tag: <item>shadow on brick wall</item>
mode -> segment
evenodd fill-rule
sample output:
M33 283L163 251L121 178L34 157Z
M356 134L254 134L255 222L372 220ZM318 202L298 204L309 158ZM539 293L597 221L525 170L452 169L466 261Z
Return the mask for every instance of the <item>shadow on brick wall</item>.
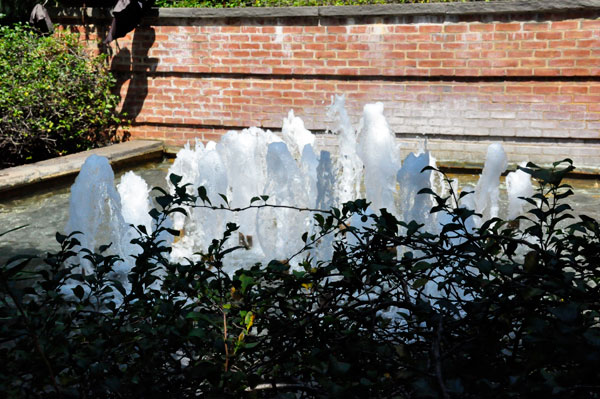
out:
M121 94L121 90L124 84L129 81L126 94L121 106L121 116L126 118L134 122L142 110L145 100L148 94L148 86L149 74L157 69L158 59L154 58L148 57L149 50L155 41L155 32L154 28L147 26L140 26L135 30L131 44L131 50L126 47L121 48L117 47L119 50L112 60L110 69L115 72L117 82L114 90L116 94Z

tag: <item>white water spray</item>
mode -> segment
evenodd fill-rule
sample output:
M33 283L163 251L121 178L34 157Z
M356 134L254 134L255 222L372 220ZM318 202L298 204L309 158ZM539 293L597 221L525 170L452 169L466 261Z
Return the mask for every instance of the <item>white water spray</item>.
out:
M384 109L381 103L366 105L358 129L353 127L344 108L344 97L336 97L329 114L338 121L339 155L334 161L328 152L316 153L313 147L314 137L304 126L302 120L291 113L283 122L282 139L271 132L256 128L228 132L219 143L196 143L193 149L187 144L179 153L169 172L181 176L180 185L189 184L189 194L195 194L199 186L205 187L212 206L228 206L219 194L227 196L230 208L246 207L254 197L267 195L267 204L285 207L267 207L234 212L202 208L200 201L187 209L188 215L174 214L170 227L181 231L181 236L173 243L171 256L174 261L199 258L199 254L207 251L212 239L222 235L228 222L239 224L239 236L230 241L229 245L244 245L248 249L235 251L226 256L226 270L231 272L245 264L276 259L284 261L303 247L302 234L316 232L312 213L297 211L302 208L329 209L349 200L366 197L374 209L386 208L402 220L415 220L430 232L437 232L444 215L428 213L433 203L430 195L416 195L419 190L426 188L439 192L439 186L430 171L420 172L426 166L435 166L435 160L427 150L407 156L402 169L395 137L384 118ZM111 250L125 259L119 266L122 273L126 273L133 262L128 256L137 252L129 243L135 231L128 225L143 226L149 232L153 226L149 215L148 187L142 179L132 174L124 175L117 191L113 182L114 176L106 159L93 156L88 159L72 189L70 217L66 232L78 230L84 232L81 245L96 250L98 245L113 242ZM506 156L500 144L494 144L489 147L485 165L474 194L464 197L461 204L482 213L484 220L498 215L499 177L506 168ZM508 177L509 199L528 194L529 187L521 173ZM316 260L329 260L332 253L332 237L323 237L314 247L310 255ZM520 203L512 199L510 216L521 211ZM360 220L355 218L351 222L354 227L360 227ZM298 257L290 263L297 266Z

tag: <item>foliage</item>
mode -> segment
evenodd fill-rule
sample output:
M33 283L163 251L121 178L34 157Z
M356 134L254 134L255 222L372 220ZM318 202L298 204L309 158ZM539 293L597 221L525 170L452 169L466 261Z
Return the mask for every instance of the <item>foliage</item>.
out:
M11 22L14 20L24 20L29 17L29 14L37 2L34 0L22 0L18 1L4 0L0 0L0 21L3 22L7 20Z
M119 98L110 92L115 80L107 70L103 58L91 56L78 40L76 35L68 33L47 37L41 36L21 25L0 26L0 114L0 168L84 150L102 145L116 139L116 130L120 121L115 110Z
M101 398L176 397L262 397L531 398L535 397L600 398L598 365L600 361L600 297L597 284L600 277L600 224L586 215L572 222L566 200L572 191L560 181L572 168L568 160L565 168L542 169L530 163L525 170L541 182L537 193L530 199L531 211L520 219L522 229L497 218L472 231L467 225L474 211L449 205L465 192L442 197L432 193L437 204L431 211L445 213L450 220L437 235L423 230L418 223L399 221L383 209L381 215L369 214L366 201L357 200L313 216L319 232L305 236L302 267L290 269L289 259L247 266L229 277L223 270L223 261L231 252L244 250L228 244L238 227L230 223L223 237L215 240L200 260L175 264L168 261L169 248L157 238L165 233L178 234L164 226L169 214L183 212L182 204L211 208L205 189L199 187L197 196L189 194L177 175L170 178L177 187L173 196L162 190L156 200L161 208L150 212L158 227L148 234L139 226L140 237L134 241L142 248L129 277L129 292L109 273L119 260L104 246L95 252L80 250L95 266L96 274L82 275L76 265L77 234L56 237L62 248L45 259L46 268L27 272L28 257L17 257L0 269L0 359L0 390L8 397L90 397ZM309 251L325 234L335 235L333 260L314 264ZM250 207L273 207L265 196L254 198ZM368 226L361 229L348 223L355 214ZM163 275L162 289L156 283L158 269ZM223 207L214 211L240 211Z

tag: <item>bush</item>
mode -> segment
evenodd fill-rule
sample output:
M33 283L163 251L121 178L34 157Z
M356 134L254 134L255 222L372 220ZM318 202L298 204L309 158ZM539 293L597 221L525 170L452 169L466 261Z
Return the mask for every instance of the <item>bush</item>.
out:
M0 112L0 167L12 166L84 150L106 144L116 139L117 126L121 122L116 113L118 97L110 93L115 81L105 67L103 57L93 58L80 43L76 35L65 33L55 36L43 37L20 25L10 26L0 26Z
M541 182L537 193L529 200L533 209L520 219L523 229L496 218L474 231L465 226L473 211L448 206L458 195L436 196L433 212L447 212L451 219L438 236L422 230L420 224L399 221L383 210L380 216L367 213L367 202L360 199L314 216L320 232L304 237L306 244L301 270L291 270L285 260L247 266L230 276L223 272L223 259L229 252L242 249L225 245L238 227L230 223L223 237L215 240L200 261L175 264L166 259L170 249L156 239L170 230L162 225L170 213L183 212L181 205L208 206L205 189L198 189L198 196L189 195L181 185L172 196L163 191L157 200L162 209L150 212L159 228L134 240L142 249L128 278L132 288L128 293L109 273L118 260L102 246L99 253L81 250L97 269L93 275L80 275L76 266L77 234L57 237L62 249L46 258L46 268L35 272L25 272L29 257L15 258L0 271L0 360L0 389L8 398L51 397L137 398L142 397L233 397L532 398L536 397L599 398L600 326L600 224L586 215L568 224L570 207L562 201L572 193L560 180L572 167L566 167L547 170L530 165L525 169ZM325 234L335 234L333 260L315 265L307 253ZM371 226L361 230L347 223L355 213ZM164 269L162 290L154 285L156 269ZM254 207L272 206L263 197ZM76 282L66 292L66 281Z

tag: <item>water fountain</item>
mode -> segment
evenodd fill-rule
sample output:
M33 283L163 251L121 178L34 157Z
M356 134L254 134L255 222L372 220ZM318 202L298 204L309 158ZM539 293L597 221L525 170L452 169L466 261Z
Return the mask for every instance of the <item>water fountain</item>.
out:
M292 112L284 119L281 135L255 127L226 133L219 143L187 145L179 152L169 172L183 177L180 184L189 184L188 189L193 194L199 185L205 187L212 206L246 207L256 196L268 196L267 204L320 209L326 209L363 196L370 200L372 212L385 207L397 217L422 223L427 231L436 232L443 221L428 212L433 203L429 195L416 195L421 189L428 188L441 193L444 188L439 175L428 171L420 173L425 166L435 166L435 160L425 147L401 162L395 138L384 117L384 106L380 103L366 105L358 129L353 127L344 108L344 96L339 96L331 103L330 115L337 123L336 132L339 138L339 152L335 161L328 151L314 152L315 137ZM181 232L181 237L172 243L172 260L198 259L214 238L222 235L227 222L239 224L239 243L248 247L247 251L234 251L226 260L227 271L232 272L241 265L272 259L286 259L303 247L302 234L313 229L313 212L300 212L296 209L267 207L237 212L187 207L187 216L179 213L173 217L171 227ZM148 213L150 202L146 183L132 172L125 174L117 188L112 184L113 174L107 161L99 157L89 157L71 190L70 218L65 231L83 231L82 245L92 249L101 243L113 242L112 251L123 258L119 271L125 274L137 250L129 242L138 233L129 225L142 226L148 231L153 227ZM500 144L493 144L489 147L484 169L473 195L465 197L462 205L471 207L482 214L482 218L471 221L474 226L499 214L498 200L500 175L507 167L506 156ZM510 204L509 217L515 217L523 210L523 201L518 198L531 192L529 176L522 172L512 172L507 179ZM331 238L325 238L311 255L318 260L330 256ZM295 267L298 258L290 263ZM169 180L170 191L174 189Z

